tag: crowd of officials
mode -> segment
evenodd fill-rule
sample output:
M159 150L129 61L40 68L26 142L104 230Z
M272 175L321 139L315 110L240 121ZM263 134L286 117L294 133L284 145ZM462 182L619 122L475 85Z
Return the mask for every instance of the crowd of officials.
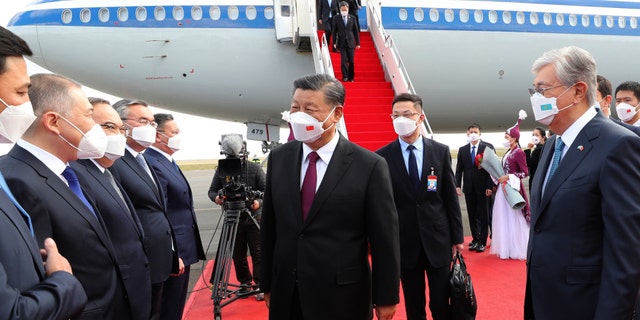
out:
M527 259L524 319L632 319L640 285L640 203L631 193L640 183L640 140L637 133L640 84L626 81L616 89L616 111L622 122L610 120L601 102L611 100L611 89L603 88L607 82L596 77L596 64L590 53L574 46L545 52L532 66L531 108L536 120L554 134L545 139L544 128L536 130L528 153L519 148L519 121L505 132L504 176L489 176L480 169L475 159L494 146L481 142L479 125L468 127L469 144L459 149L458 167L454 175L449 147L419 134L425 115L421 96L401 92L391 102L391 121L398 138L373 153L341 137L335 126L343 116L345 89L341 82L328 75L308 75L294 81L289 123L294 139L270 152L266 174L244 159L245 181L265 190L263 201L252 202L241 252L233 255L240 283L260 287L271 320L294 319L393 319L402 283L407 319L426 319L427 300L433 319L450 319L448 279L452 253L465 248L458 194L465 193L473 240L468 249L486 251L491 226L493 252L504 258ZM189 184L172 157L180 148L180 127L170 114L153 114L143 100L120 100L112 106L103 99L88 99L77 82L56 74L27 75L24 57L32 54L24 41L0 27L0 141L16 144L0 161L0 319L181 319L190 265L204 257ZM518 191L528 204L515 210L504 201L506 184ZM529 200L523 185L533 158L538 162ZM218 204L219 177L213 177L209 197ZM516 249L501 232L514 233L513 224L520 239ZM253 274L246 263L247 247L254 258ZM259 242L250 220L260 222ZM487 205L489 197L495 197L492 211Z

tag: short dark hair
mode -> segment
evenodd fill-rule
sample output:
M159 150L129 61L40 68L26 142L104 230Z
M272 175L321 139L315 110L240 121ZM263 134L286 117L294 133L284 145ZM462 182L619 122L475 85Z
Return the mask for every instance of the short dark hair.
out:
M88 99L91 105L94 106L97 104L104 104L111 105L111 103L107 100L102 98L96 97L88 97Z
M311 74L313 75L308 75L295 80L293 84L294 86L294 92L298 89L304 90L321 91L324 93L324 99L326 103L332 106L344 105L345 95L345 90L343 85L338 80L331 76L324 74Z
M467 131L473 128L477 128L480 132L481 130L481 129L480 125L476 123L472 123L472 124L468 126Z
M546 139L546 132L544 128L540 127L536 127L535 126L534 131L539 131L539 132L542 137L543 141L547 140Z
M340 3L339 1L339 7L347 6L345 7L349 8L349 3L345 1L341 1Z
M164 124L165 122L174 120L174 118L171 114L163 113L157 113L159 114L154 114L154 120L157 124L158 128L161 128Z
M622 83L615 89L616 96L619 91L633 91L634 95L636 99L640 99L640 83L639 83L635 81L626 81Z
M404 102L406 101L413 102L415 110L422 112L422 100L420 96L414 94L406 93L402 93L396 96L395 96L392 102L392 108L396 103L400 102Z
M607 96L612 94L612 85L610 81L606 78L604 76L598 75L597 76L597 91L600 92L600 93L603 98Z
M0 26L0 74L3 74L6 70L6 57L12 56L21 57L25 55L28 56L32 56L33 54L27 43L21 38L12 32L3 27Z

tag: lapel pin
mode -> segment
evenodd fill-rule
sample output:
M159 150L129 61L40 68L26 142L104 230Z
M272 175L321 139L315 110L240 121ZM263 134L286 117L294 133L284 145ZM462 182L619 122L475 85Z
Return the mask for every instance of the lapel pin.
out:
M576 148L580 151L583 151L584 149L585 148L581 145L580 145Z

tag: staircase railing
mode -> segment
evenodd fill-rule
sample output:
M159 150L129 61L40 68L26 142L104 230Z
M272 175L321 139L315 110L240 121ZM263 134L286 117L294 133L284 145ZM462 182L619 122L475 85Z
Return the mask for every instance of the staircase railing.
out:
M373 0L366 0L367 24L379 56L382 63L386 78L392 83L395 94L406 92L416 94L415 90L410 79L410 77L399 52L394 43L392 36L386 33L382 24L381 9L380 3ZM422 135L433 137L433 133L426 115L421 129Z

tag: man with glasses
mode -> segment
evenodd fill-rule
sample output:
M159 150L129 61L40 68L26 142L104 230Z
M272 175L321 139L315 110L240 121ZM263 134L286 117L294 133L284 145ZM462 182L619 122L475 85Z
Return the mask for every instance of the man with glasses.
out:
M93 199L97 208L100 212L113 246L115 250L127 295L127 300L132 312L130 319L149 319L151 308L151 287L149 267L144 248L144 236L141 225L134 208L125 191L115 180L107 168L111 167L116 160L124 155L126 140L125 135L126 129L117 112L113 109L108 101L98 98L89 98L89 102L93 105L92 119L100 125L108 138L108 142L105 154L102 158L94 159L83 159L75 161L70 164L75 171L87 195Z
M532 108L537 121L548 126L555 133L545 144L536 174L531 186L531 217L527 261L527 280L525 302L525 319L631 319L640 283L640 232L640 203L634 193L640 183L640 140L635 134L608 120L595 110L596 100L596 65L591 53L577 47L566 47L546 52L533 63L532 70L535 77L531 100Z
M184 269L177 253L178 248L174 238L174 233L166 214L166 196L154 171L148 163L143 154L146 149L156 142L156 124L153 115L146 102L141 100L125 100L117 101L113 106L123 121L127 129L126 147L125 155L117 161L109 170L125 190L133 204L144 231L145 239L145 247L150 266L150 273L152 288L151 319L161 319L161 313L163 289L164 283L171 274L180 275Z
M393 125L398 138L376 152L387 160L394 196L394 202L399 218L400 232L401 276L407 319L413 320L426 319L425 274L428 279L429 289L429 306L434 319L449 319L449 274L453 249L463 249L463 228L454 175L451 166L451 156L448 146L420 136L420 126L425 116L422 111L422 99L418 96L406 92L395 97L392 103L392 113Z
M175 236L178 248L177 252L184 265L184 273L178 276L171 277L164 283L162 303L162 319L168 319L181 320L189 282L190 265L200 260L206 260L201 240L195 213L191 188L187 180L173 158L173 154L180 149L180 128L171 114L155 114L154 118L157 125L157 142L145 151L145 156L157 176L159 185L166 197L167 217L172 227L176 232Z

